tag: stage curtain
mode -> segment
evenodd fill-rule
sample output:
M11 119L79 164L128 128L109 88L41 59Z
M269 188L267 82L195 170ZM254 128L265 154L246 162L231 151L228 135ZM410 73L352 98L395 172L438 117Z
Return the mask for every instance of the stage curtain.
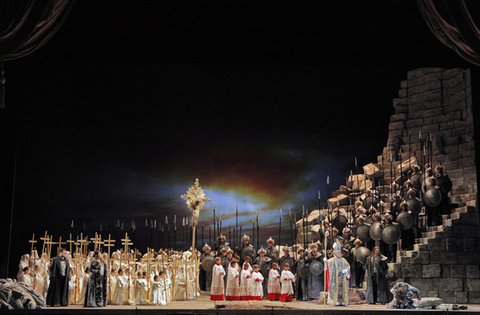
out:
M429 28L442 43L453 50L464 59L475 65L480 65L480 33L479 29L480 21L480 1L476 0L417 0L417 4L424 19Z
M20 58L33 52L43 45L58 31L74 5L75 0L0 0L0 59L1 63L0 76L0 108L4 106L4 88L5 80L3 70L3 61L11 60Z

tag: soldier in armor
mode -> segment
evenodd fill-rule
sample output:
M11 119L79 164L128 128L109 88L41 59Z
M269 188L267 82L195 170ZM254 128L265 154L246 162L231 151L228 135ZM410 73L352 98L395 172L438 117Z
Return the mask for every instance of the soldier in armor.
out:
M397 243L392 244L388 244L382 241L382 246L383 244L384 251L388 259L387 262L396 262ZM382 225L384 229L387 225L398 225L398 223L397 222L393 222L393 218L391 214L390 215L391 210L387 210L387 212L383 217Z
M229 244L230 243L226 242L226 236L222 234L217 237L217 240L218 241L214 242L214 251L218 252L216 256L220 256L220 250L223 248L229 249Z
M257 252L259 256L258 255L253 263L259 266L259 270L258 270L262 275L264 278L263 292L264 292L263 296L265 299L268 295L268 278L270 269L272 265L272 259L268 257L267 258L265 254L268 252L264 248L260 248Z
M324 280L323 273L317 268L314 272L312 269L313 264L318 264L322 262L323 256L320 250L318 250L319 244L312 244L311 249L307 256L305 262L310 266L306 271L307 292L307 296L309 300L318 300L319 298L320 292L324 290ZM319 274L315 274L319 272ZM323 264L322 267L323 270Z
M413 227L407 230L402 230L401 234L402 244L401 242L402 248L402 249L407 250L412 250L415 242L415 236L414 232ZM408 203L404 201L400 204L402 211L407 211L405 212L410 213L412 212L408 210Z
M364 264L361 261L357 252L358 248L362 245L362 241L360 239L356 239L353 243L355 247L351 249L352 259L351 267L352 277L351 282L350 282L352 287L361 288L362 288L363 284L363 281L365 270Z
M295 283L296 285L295 292L296 300L299 301L307 301L307 294L306 290L307 284L306 280L307 281L305 276L307 272L304 254L304 250L305 249L301 248L297 250L297 259L295 262L295 268L291 269L296 271L296 279ZM300 269L299 268L303 269L303 273Z
M268 246L266 250L266 256L272 259L272 262L278 262L278 258L279 254L278 249L274 244L275 244L275 241L270 237L266 242Z
M351 265L351 259L352 255L351 254L351 250L354 246L353 243L355 239L351 234L351 229L347 227L345 227L342 232L344 236L343 238L342 247L342 252L344 253L344 257Z
M200 290L209 292L211 287L212 279L212 272L210 271L204 271L203 268L200 268L199 280ZM213 253L211 253L211 248L207 243L203 248L203 252L200 258L200 262L201 262L207 257L214 257Z
M329 249L333 248L332 247L335 242L340 242L344 239L339 235L338 234L338 229L334 227L332 230L332 235L327 237L327 248Z
M238 247L237 252L240 256L241 258L240 265L243 265L244 260L246 255L247 255L251 257L251 261L253 261L255 257L255 251L254 246L249 243L250 239L249 235L245 235L241 238L243 243L239 246Z
M443 166L439 165L438 164L435 168L435 175L437 182L438 189L439 189L442 195L442 199L440 204L439 206L440 214L442 215L451 213L451 211L449 203L448 193L451 191L452 187L452 182L449 178L448 175L444 174L444 170Z

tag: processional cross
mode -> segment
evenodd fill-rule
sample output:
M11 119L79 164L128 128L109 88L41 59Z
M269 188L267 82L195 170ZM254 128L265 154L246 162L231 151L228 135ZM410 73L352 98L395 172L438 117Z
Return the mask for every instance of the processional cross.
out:
M193 212L192 235L192 246L191 250L192 254L195 264L195 275L198 271L197 257L195 253L195 231L199 216L200 210L202 210L206 202L212 201L210 198L206 197L203 189L199 185L199 180L197 177L194 183L194 186L190 187L184 195L180 195L182 199L186 200L187 207ZM198 279L197 277L196 286L196 292L198 289ZM196 294L195 297L196 300Z

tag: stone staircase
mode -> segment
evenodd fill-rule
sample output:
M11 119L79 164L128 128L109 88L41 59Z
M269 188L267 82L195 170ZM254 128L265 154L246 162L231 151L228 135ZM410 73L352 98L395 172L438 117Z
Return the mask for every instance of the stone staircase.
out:
M451 214L443 216L443 225L428 227L426 231L421 233L421 238L417 238L413 250L398 251L396 263L389 263L389 280L394 281L405 281L418 288L424 297L439 297L447 303L480 303L480 231L478 211L475 204L475 200L463 202L462 197L453 196L453 201L458 203L458 207L453 209Z

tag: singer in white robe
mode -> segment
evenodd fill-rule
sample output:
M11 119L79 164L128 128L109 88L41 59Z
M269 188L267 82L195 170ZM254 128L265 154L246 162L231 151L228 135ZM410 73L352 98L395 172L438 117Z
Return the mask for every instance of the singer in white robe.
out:
M112 300L112 304L117 305L126 305L130 304L128 300L129 280L122 270L120 270L118 278L117 276L116 286Z
M87 268L83 276L83 279L79 279L80 289L79 294L77 298L77 305L84 305L86 290L90 274L90 272L89 268Z
M152 283L152 287L150 300L153 305L160 305L165 306L166 304L165 284L164 281L163 277L157 276L156 275Z
M135 282L135 305L145 305L149 304L147 300L145 299L146 293L148 289L148 284L147 280L143 278L142 272L138 272L137 274L137 278Z
M252 274L252 288L251 299L254 300L260 300L260 302L263 298L263 288L262 284L264 279L263 275L258 271L258 266L256 266L255 270Z
M250 300L251 298L252 281L251 280L251 273L248 267L249 267L248 264L244 264L244 268L241 273L240 276L240 300Z
M229 267L230 268L228 272L227 278L226 293L226 299L227 301L231 301L240 300L239 293L239 276L240 276L239 272L236 267L236 262L232 261Z
M273 266L269 273L268 282L268 300L279 300L280 298L280 293L281 289L280 284L280 275L277 269L277 264L273 262Z
M210 293L210 300L215 301L223 301L224 299L224 281L225 271L221 263L221 259L220 257L216 257L215 261L216 263L213 268L212 273L212 281Z
M294 291L293 289L292 280L293 282L295 278L293 274L293 273L288 270L288 267L287 267L282 271L281 276L281 284L282 284L280 301L292 301L292 296Z
M180 266L177 274L175 277L175 290L174 299L177 301L181 301L186 300L186 285L187 285L186 281L185 272L185 268L184 266Z

